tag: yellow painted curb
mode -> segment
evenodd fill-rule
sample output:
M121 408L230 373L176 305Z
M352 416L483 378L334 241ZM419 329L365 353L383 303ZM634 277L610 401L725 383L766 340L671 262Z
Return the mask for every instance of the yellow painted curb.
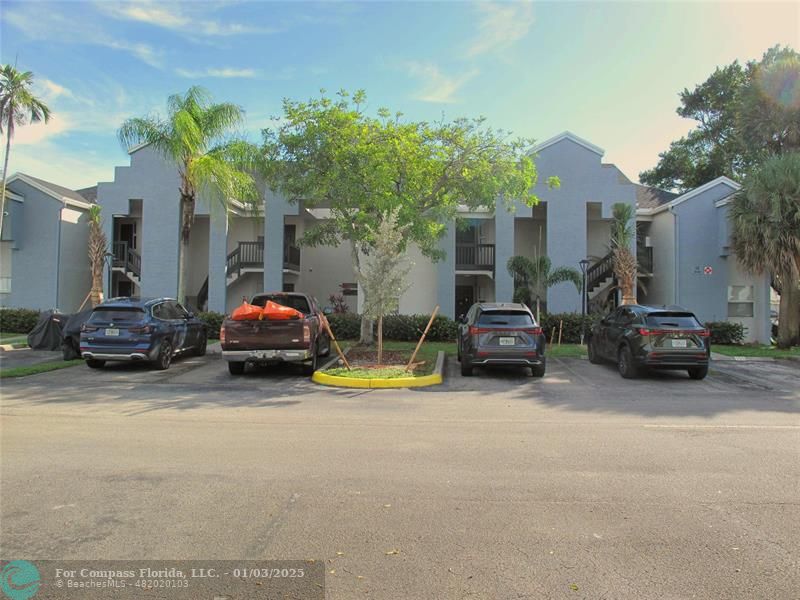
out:
M328 375L317 370L312 377L312 381L323 385L352 388L398 388L421 387L441 384L443 380L441 374L436 373L420 377L407 377L390 379L382 378L367 379L336 376Z
M441 384L443 380L442 374L444 358L444 353L440 352L437 361L435 372L429 375L418 377L406 377L390 379L384 378L376 378L368 379L329 375L317 370L312 376L312 381L324 385L340 387L369 389L423 387Z

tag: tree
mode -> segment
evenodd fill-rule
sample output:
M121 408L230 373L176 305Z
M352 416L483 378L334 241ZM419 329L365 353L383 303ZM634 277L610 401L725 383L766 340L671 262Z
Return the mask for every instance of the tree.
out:
M6 145L2 179L2 188L0 188L0 232L2 232L5 210L6 184L11 144L16 126L43 121L48 122L51 116L50 108L32 93L33 73L29 71L23 72L18 71L15 67L7 64L0 67L0 134L6 133Z
M291 202L303 202L306 207L324 207L330 210L330 217L304 233L300 243L313 246L349 243L354 272L359 281L362 277L361 257L375 246L380 225L392 214L395 229L401 234L399 250L404 252L409 244L416 244L425 256L436 262L444 256L438 242L446 233L447 225L457 218L459 204L474 210L482 206L494 207L500 197L508 207L518 201L531 206L538 201L530 192L537 179L535 166L529 154L530 141L521 139L510 140L508 133L487 128L483 119L457 119L452 122L433 123L404 121L401 114L379 109L375 118L364 114L365 93L360 91L351 96L343 90L332 100L323 91L320 97L304 102L284 100L282 124L264 131L265 179ZM372 342L372 324L369 317L362 317L361 342Z
M771 157L761 167L746 178L742 189L734 198L730 206L729 218L732 226L732 247L739 261L750 271L758 273L770 272L780 293L780 312L778 330L778 347L785 348L800 344L800 151Z
M364 293L365 299L362 314L378 321L378 354L377 363L382 365L383 339L382 332L384 315L399 309L399 298L409 286L404 282L411 266L405 258L402 249L402 234L395 225L396 217L391 213L379 225L375 235L375 242L364 262L359 282Z
M187 273L186 268L190 236L198 196L212 201L212 209L218 208L227 212L230 203L235 200L249 205L258 201L258 192L251 172L256 166L257 150L246 142L230 138L233 130L243 122L243 108L231 103L213 103L208 92L201 87L193 86L183 95L171 95L168 100L168 114L166 120L156 116L127 119L118 131L118 138L125 149L140 144L149 144L166 159L176 163L180 178L180 250L178 272L178 300L185 303Z
M774 150L776 140L791 139L787 132L792 130L796 132L800 119L797 112L798 91L797 67L798 53L791 49L776 47L767 50L760 62L750 61L743 66L737 61L727 66L716 69L706 81L696 86L692 91L685 89L681 93L677 113L682 117L697 121L698 126L687 135L671 143L668 150L659 154L659 162L654 168L640 173L640 181L645 184L682 192L694 188L722 175L741 182L748 171L760 164ZM771 102L776 99L783 99L783 107L794 105L794 110L783 110L781 102Z
M635 210L633 205L625 203L615 203L612 208L611 238L611 249L613 257L613 270L622 295L622 304L636 304L637 266L637 259L631 249L635 225Z
M515 284L514 301L523 303L530 306L534 298L536 302L536 309L537 321L540 321L540 303L541 297L550 287L565 282L572 282L580 293L582 282L582 274L577 270L571 267L559 267L552 270L552 263L548 256L536 254L533 259L522 256L512 256L507 263L507 269L510 275L514 278Z
M88 217L89 232L88 245L88 253L92 283L90 295L92 307L96 306L103 301L103 268L105 263L108 246L107 238L102 228L101 213L101 207L98 205L92 205L89 210Z

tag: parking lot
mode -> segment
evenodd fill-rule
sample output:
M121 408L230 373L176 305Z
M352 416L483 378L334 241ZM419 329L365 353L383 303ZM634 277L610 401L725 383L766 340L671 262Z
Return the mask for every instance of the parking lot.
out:
M792 598L800 587L798 560L800 533L800 371L797 363L715 363L707 380L693 382L683 373L652 374L637 380L622 380L612 365L592 365L581 359L551 359L545 379L534 379L513 368L462 378L454 361L447 364L445 385L415 390L348 390L317 387L293 368L265 369L232 379L218 356L178 359L168 371L157 372L138 365L113 365L101 370L77 367L5 383L2 388L1 555L37 558L294 558L326 560L327 598Z

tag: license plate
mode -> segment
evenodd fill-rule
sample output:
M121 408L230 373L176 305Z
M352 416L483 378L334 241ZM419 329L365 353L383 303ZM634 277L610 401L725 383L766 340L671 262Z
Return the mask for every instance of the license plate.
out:
M115 328L108 328L106 329L105 330L105 335L108 336L119 336L119 329Z
M510 346L515 345L516 341L516 338L512 337L500 337L499 340L499 345L506 346Z
M671 346L674 348L687 348L687 340L683 339L672 339L671 342Z

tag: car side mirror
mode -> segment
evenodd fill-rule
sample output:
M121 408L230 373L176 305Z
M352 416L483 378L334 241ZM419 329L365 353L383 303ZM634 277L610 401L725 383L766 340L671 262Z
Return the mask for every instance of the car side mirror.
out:
M191 319L195 317L195 314L192 312L188 312L185 317L187 319Z
M332 307L328 306L327 306L323 308L323 314L327 316L328 315L334 314L334 310Z

